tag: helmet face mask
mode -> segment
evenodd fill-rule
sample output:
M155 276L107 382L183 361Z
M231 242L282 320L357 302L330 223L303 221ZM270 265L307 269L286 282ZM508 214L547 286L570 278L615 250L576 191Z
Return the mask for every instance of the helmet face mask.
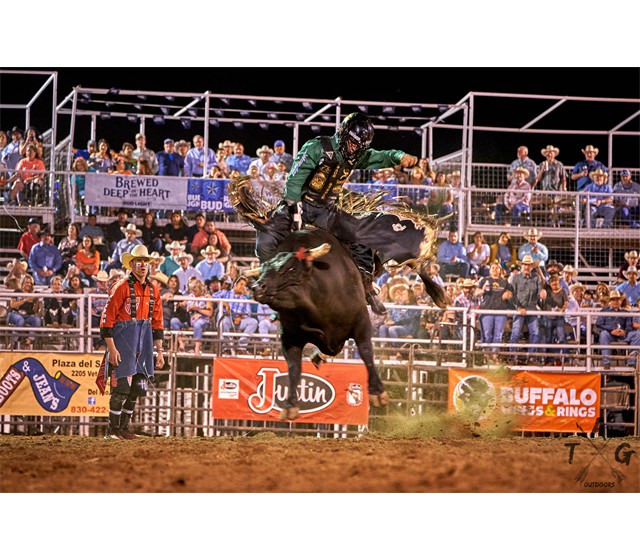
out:
M348 115L342 122L338 131L339 146L339 150L341 154L345 159L353 161L357 160L365 150L369 148L372 142L374 134L374 127L370 120L365 114L355 112Z

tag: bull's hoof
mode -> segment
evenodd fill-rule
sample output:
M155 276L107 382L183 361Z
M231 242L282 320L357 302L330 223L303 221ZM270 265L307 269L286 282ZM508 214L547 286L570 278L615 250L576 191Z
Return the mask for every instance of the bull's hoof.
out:
M294 407L287 409L282 409L278 418L282 421L292 421L298 418L299 414L299 407Z
M388 393L384 391L380 394L370 394L370 404L375 408L377 408L388 405L390 401Z
M312 355L311 357L311 361L316 368L317 369L319 369L322 364L326 363L326 356L319 351L320 350L315 350Z

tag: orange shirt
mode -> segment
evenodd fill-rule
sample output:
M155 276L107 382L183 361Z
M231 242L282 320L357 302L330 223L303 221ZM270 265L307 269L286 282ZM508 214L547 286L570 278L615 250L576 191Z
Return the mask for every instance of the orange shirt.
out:
M19 175L21 181L28 181L36 177L43 178L43 174L28 173L28 171L36 170L39 171L45 171L46 169L43 161L37 158L35 158L31 161L26 158L22 158L18 163L15 170L22 172Z
M100 254L96 251L93 256L89 256L80 248L75 255L75 260L77 267L87 275L94 275L98 273L100 262Z
M128 279L123 279L112 286L108 301L102 315L101 324L101 328L111 329L118 322L131 320L130 310L131 306L130 289ZM149 314L150 290L153 289L154 293L154 304L153 315L151 323L152 330L157 331L163 331L163 315L162 302L158 288L149 282L145 282L144 286L136 279L134 282L134 290L136 301L136 319L149 319Z

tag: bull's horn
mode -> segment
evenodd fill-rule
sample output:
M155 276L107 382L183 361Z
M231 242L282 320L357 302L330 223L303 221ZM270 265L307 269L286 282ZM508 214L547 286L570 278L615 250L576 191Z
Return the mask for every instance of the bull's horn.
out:
M244 272L244 276L249 277L255 277L260 275L261 271L261 267L256 268L250 269Z
M323 244L315 248L307 250L307 252L310 258L317 259L323 256L329 252L332 246L328 243L323 243Z

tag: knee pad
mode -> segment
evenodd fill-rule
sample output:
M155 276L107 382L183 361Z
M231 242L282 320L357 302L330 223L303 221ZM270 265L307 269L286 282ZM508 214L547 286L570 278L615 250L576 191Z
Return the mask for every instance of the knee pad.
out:
M140 396L146 396L148 385L148 381L145 375L138 373L133 376L131 389L130 394L130 399L136 400L135 399Z
M127 399L127 395L119 393L112 393L110 397L109 406L110 410L120 412L122 409L124 404Z

